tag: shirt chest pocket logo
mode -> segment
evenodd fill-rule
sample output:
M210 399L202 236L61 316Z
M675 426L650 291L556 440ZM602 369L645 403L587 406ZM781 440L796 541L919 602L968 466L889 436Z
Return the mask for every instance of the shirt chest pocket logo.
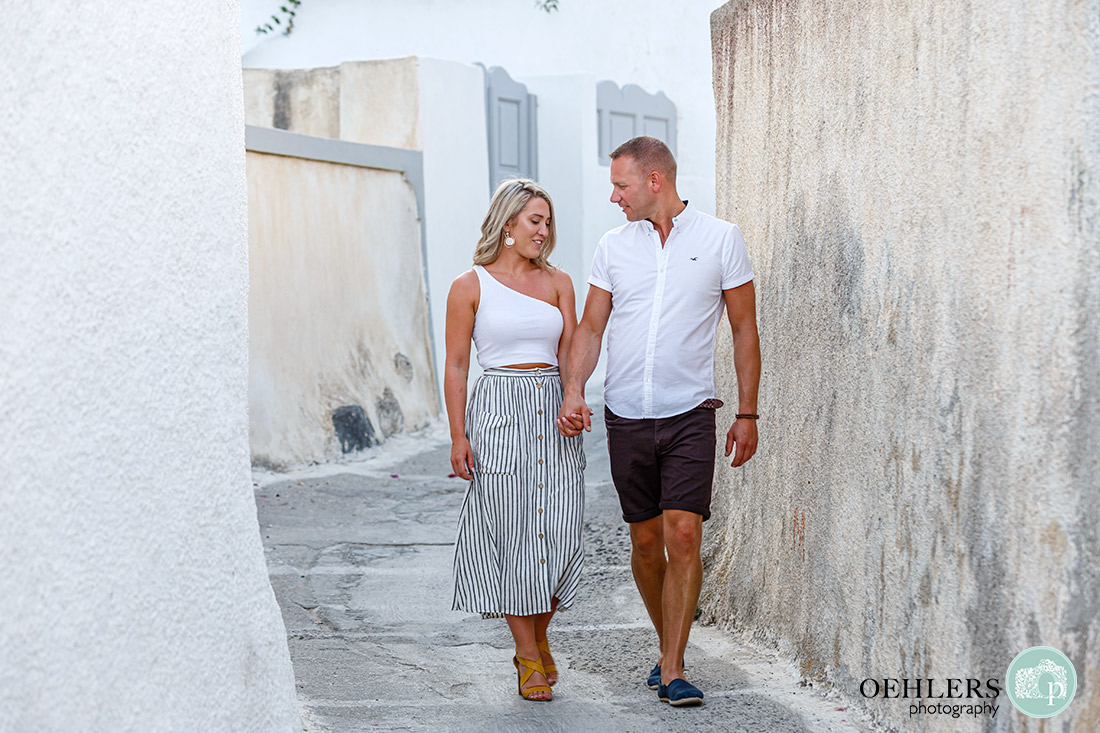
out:
M516 469L518 448L516 420L513 415L483 412L480 415L471 437L471 446L474 453L475 471L484 474L505 474L514 473Z
M716 289L720 290L721 278L721 268L719 263L712 257L702 254L684 256L681 260L670 263L670 275L674 267L676 281L681 284L686 292L701 294L709 297Z

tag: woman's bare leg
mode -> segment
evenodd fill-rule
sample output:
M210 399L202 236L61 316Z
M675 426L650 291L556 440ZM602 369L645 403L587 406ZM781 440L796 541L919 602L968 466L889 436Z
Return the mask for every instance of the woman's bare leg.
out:
M535 641L535 621L538 616L524 616L504 615L515 641L516 653L518 657L530 660L540 660L540 654ZM528 680L525 687L529 688L535 685L547 685L548 683L544 676L535 671ZM544 691L536 691L531 694L531 699L548 700L552 698L552 694Z
M550 622L556 611L559 601L556 596L552 600L552 609L548 612L534 615L534 633L536 642L541 642L548 639L548 627ZM554 661L551 655L540 650L541 660L544 666L554 664ZM549 683L553 684L557 682L558 677L557 673L548 671L546 677Z

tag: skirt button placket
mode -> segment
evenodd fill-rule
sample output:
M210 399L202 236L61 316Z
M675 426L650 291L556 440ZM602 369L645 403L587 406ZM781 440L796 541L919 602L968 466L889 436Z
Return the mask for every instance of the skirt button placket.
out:
M544 464L546 444L540 431L538 435L539 445L538 451L539 455L537 477L538 515L536 524L538 532L538 538L543 542L543 553L545 553L545 519L544 515L545 497L544 485L545 481L545 464ZM536 378L535 385L537 389L541 389L543 373L541 369L536 369ZM540 562L541 569L545 572L545 555ZM542 424L537 424L537 430L542 431ZM537 414L542 415L543 411L539 409ZM535 422L540 423L540 419Z

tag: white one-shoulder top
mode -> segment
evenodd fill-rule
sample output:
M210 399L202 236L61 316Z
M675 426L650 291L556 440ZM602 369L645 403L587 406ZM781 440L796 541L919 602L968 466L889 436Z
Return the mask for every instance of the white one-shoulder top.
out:
M562 312L555 306L507 287L498 281L481 266L476 265L472 268L478 276L480 287L480 297L473 330L473 340L476 347L478 363L484 369L516 364L535 363L558 364L557 351L564 325Z

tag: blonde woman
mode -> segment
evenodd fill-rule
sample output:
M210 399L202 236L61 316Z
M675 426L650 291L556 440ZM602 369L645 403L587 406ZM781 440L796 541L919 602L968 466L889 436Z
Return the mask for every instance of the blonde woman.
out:
M558 676L548 642L548 626L555 612L573 604L582 566L583 472L585 461L580 437L562 437L555 422L563 397L559 373L577 323L571 277L546 262L556 242L553 206L549 194L532 180L514 179L503 182L494 193L473 258L474 267L455 279L447 298L444 390L452 442L451 461L454 472L470 482L461 511L454 563L454 609L505 618L516 643L513 661L519 680L519 694L527 700L550 700ZM483 374L466 394L472 340Z

